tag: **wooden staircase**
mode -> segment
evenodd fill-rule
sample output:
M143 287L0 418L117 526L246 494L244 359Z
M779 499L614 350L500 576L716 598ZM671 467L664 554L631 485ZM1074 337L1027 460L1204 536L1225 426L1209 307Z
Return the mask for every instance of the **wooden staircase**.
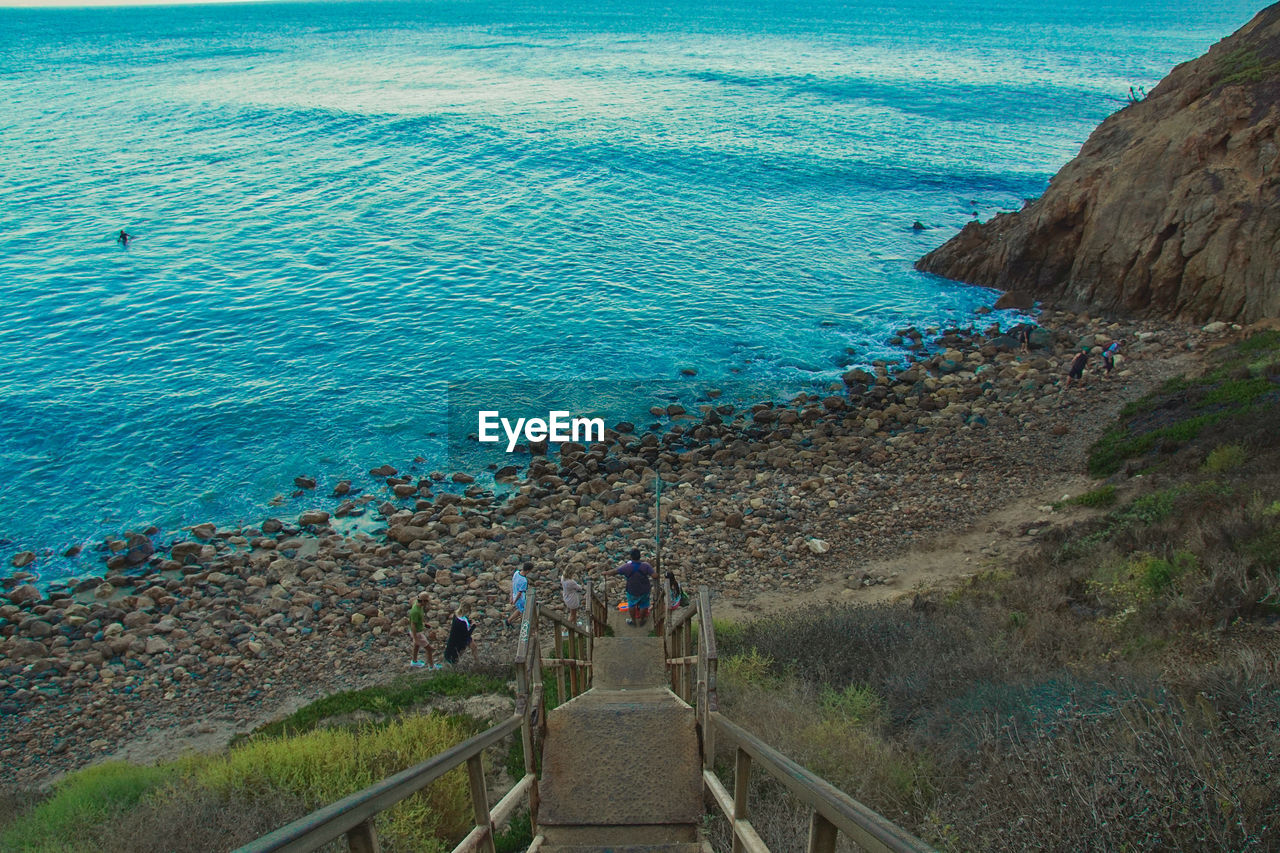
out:
M564 853L592 851L703 851L698 829L703 815L701 761L694 709L668 689L663 640L644 636L620 636L595 639L593 688L549 712L543 751L539 828L543 838L542 850ZM654 756L661 756L662 773L654 780L648 771Z
M839 834L871 853L930 853L931 848L719 714L716 685L718 660L709 589L703 588L691 605L667 613L665 584L654 586L655 638L646 629L627 625L588 585L589 628L583 630L552 608L540 609L535 590L529 589L516 653L517 704L512 716L448 750L248 843L236 853L307 853L344 837L352 853L380 853L375 817L465 764L475 827L455 846L454 853L493 853L495 833L525 806L537 831L529 851L560 853L711 852L701 833L707 801L729 822L734 853L770 853L749 819L751 774L765 773L811 810L808 853L834 853ZM501 750L511 736L520 738L526 772L494 803L487 790L484 753ZM558 697L574 697L545 714L543 667L553 670ZM732 760L732 779L728 788L714 768L718 742L720 757ZM552 631L549 650L540 640L539 623L547 620Z

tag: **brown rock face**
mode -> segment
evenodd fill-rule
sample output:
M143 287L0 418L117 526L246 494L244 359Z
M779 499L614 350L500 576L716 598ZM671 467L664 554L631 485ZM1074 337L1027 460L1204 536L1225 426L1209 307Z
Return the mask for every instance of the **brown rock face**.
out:
M999 215L986 224L969 223L958 235L917 262L918 269L973 284L1025 292L1057 304L1133 314L1250 322L1280 315L1280 3L1264 9L1251 22L1195 60L1176 67L1144 100L1130 104L1101 123L1076 156L1053 178L1045 194L1019 212Z

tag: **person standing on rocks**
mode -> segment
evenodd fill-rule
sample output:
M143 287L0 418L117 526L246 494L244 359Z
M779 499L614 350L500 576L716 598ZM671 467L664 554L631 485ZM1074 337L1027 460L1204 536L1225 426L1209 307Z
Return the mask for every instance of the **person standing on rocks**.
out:
M513 575L510 595L512 610L506 620L506 624L510 625L523 618L527 593L529 586L529 577L533 571L533 566L532 562L525 562L521 568L516 569Z
M421 667L425 664L419 660L420 650L425 652L426 661L425 666L438 670L442 666L434 661L434 650L425 629L425 617L424 608L428 605L430 598L429 594L424 591L418 594L408 613L409 630L412 646L412 654L410 666Z
M629 616L627 625L643 626L648 618L650 606L651 580L655 573L653 568L649 563L641 561L641 551L634 547L631 552L631 559L618 566L615 572L626 580L626 590Z
M1020 328L1018 332L1017 338L1020 343L1021 352L1025 354L1029 354L1031 341L1032 327L1030 324L1023 324Z
M1087 349L1083 349L1074 356L1069 368L1067 379L1062 388L1064 394L1071 386L1073 381L1078 381L1082 388L1084 384L1083 375L1087 363L1088 353Z
M570 622L575 625L577 624L577 613L582 604L582 595L585 589L575 580L576 570L570 565L564 570L561 580L563 602L567 611Z
M468 648L472 649L473 663L479 664L478 649L473 637L475 626L469 617L470 611L470 605L464 602L459 605L453 616L449 634L444 653L445 662L457 666L462 653Z
M665 576L668 582L670 592L669 595L669 609L673 610L687 605L688 601L687 596L680 585L673 572L668 571Z

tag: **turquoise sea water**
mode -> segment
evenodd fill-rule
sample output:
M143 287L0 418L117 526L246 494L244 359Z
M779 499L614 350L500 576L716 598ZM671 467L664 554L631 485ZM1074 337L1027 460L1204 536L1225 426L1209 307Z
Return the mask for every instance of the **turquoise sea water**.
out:
M992 294L916 274L910 264L978 212L984 218L1035 195L1133 85L1147 86L1243 24L1256 9L1242 2L838 2L570 0L558 3L435 0L411 3L313 3L80 10L0 10L0 451L0 560L26 548L44 552L35 567L45 580L94 570L100 557L61 558L63 550L133 528L258 519L300 472L329 480L424 455L423 470L446 465L442 425L449 382L490 383L495 390L533 382L554 396L605 388L584 405L615 421L644 411L654 400L626 388L672 391L682 367L697 368L697 386L743 384L788 392L837 378L847 364L892 355L885 340L895 326L965 323ZM121 227L137 237L126 252L112 240Z

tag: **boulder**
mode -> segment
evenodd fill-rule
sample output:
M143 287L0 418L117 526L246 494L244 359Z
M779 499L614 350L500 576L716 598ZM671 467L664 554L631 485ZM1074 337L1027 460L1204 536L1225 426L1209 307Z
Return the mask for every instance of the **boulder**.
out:
M129 533L126 540L125 562L127 566L136 567L146 562L155 552L155 546L148 537L140 533Z
M320 510L306 510L299 517L299 524L302 526L322 526L328 524L331 515L326 511Z
M40 601L42 597L38 589L33 584L22 584L9 591L7 594L8 599L14 604L19 605L34 603Z

